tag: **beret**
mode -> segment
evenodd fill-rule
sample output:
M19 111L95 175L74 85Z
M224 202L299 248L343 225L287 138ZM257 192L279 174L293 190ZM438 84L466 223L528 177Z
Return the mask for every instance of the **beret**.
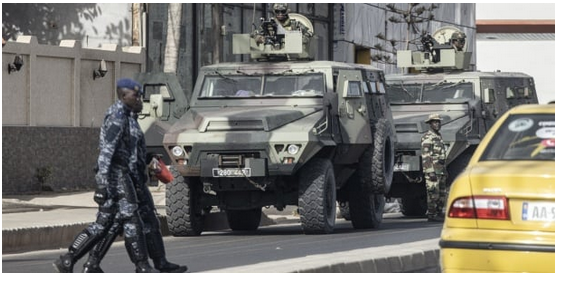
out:
M142 90L142 86L136 81L132 79L128 78L122 78L117 81L117 88L126 88L131 90L138 91L141 93L143 92Z

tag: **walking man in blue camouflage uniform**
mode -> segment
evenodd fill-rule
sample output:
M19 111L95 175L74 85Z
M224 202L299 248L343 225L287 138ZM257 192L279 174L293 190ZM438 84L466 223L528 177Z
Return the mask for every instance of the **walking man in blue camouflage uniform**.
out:
M96 220L78 234L69 247L68 252L55 261L53 265L58 272L68 273L73 272L74 264L99 243L103 244L104 240L112 235L110 231L118 233L123 232L125 245L130 258L135 265L135 272L147 273L158 272L150 266L148 259L146 238L143 232L144 225L141 218L138 197L136 187L144 180L145 163L144 156L144 137L136 121L136 114L142 110L143 104L141 98L142 93L141 86L136 82L130 79L120 79L117 84L117 91L119 100L108 109L101 129L99 146L100 152L97 163L97 172L96 177L97 187L93 197L99 206ZM143 161L139 161L142 157Z
M153 261L155 268L162 272L180 273L187 271L187 267L171 263L166 258L164 243L162 236L160 224L152 196L147 186L148 179L147 172L147 164L152 157L147 157L145 141L143 133L137 121L137 114L141 109L137 111L133 111L129 120L130 135L132 136L132 146L137 149L130 155L129 168L131 172L138 202L138 208L143 224L143 232L145 236L149 256ZM115 221L108 234L96 246L90 253L88 260L84 265L83 272L88 273L101 273L100 263L112 244L123 228L121 226L121 221ZM122 79L120 84L127 88L137 88L141 89L141 85L135 81L130 79ZM120 83L118 81L118 92Z
M446 182L447 174L445 162L446 160L446 149L439 130L441 129L441 119L439 114L431 114L425 122L429 124L429 130L421 137L421 151L423 170L426 185L427 195L427 211L428 221L433 221L440 222L444 220L443 208L445 207L447 190L446 189Z

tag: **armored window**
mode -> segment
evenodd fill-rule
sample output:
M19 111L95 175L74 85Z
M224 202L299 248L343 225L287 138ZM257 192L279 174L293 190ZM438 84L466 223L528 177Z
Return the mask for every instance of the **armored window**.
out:
M483 90L483 94L482 98L483 102L487 104L491 104L494 103L495 99L495 90L490 88L487 88Z
M346 97L361 97L362 95L361 91L361 86L360 81L348 81L348 85Z
M165 101L174 99L174 98L170 93L169 89L168 88L165 84L145 84L144 87L144 93L143 98L146 102L147 101L149 100L151 95L162 95L162 96Z
M515 98L515 94L513 90L509 87L507 87L506 90L506 99L511 99Z
M202 97L245 97L254 96L261 93L261 76L207 76L204 80L203 86L199 96Z

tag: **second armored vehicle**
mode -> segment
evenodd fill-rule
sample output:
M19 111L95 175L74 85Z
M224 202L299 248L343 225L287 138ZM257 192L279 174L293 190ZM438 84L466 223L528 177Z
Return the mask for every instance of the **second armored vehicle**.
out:
M471 53L465 51L467 46L460 50L455 48L451 38L462 40L466 37L457 28L445 27L435 32L433 36L424 37L422 41L423 49L419 51L398 51L398 66L418 69L421 73L386 75L388 90L398 140L393 185L388 196L402 198L402 212L406 215L420 216L426 213L426 192L421 163L421 136L428 128L424 121L430 113L439 113L443 119L441 133L447 149L447 169L449 174L447 185L465 168L477 145L498 117L511 108L519 104L538 103L533 77L522 73L467 71Z
M377 228L382 220L385 193L389 190L392 181L395 135L391 112L387 98L383 71L370 66L326 61L303 60L308 51L302 48L302 37L300 32L286 30L283 35L274 36L265 41L270 43L257 45L249 35L235 36L235 51L250 51L252 56L262 61L242 63L224 63L206 66L200 69L188 110L164 135L164 146L172 160L171 170L176 179L167 186L166 200L168 227L174 236L201 235L205 216L215 207L225 211L231 230L255 230L259 226L263 207L272 206L281 211L288 205L297 206L304 233L331 233L334 227L337 203L348 204L352 223L355 228ZM307 20L290 14L294 17L308 24ZM309 30L314 31L309 22Z

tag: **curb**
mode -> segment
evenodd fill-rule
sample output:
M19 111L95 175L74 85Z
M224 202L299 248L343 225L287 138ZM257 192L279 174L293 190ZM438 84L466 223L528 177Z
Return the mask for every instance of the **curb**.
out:
M226 268L210 271L206 271L206 273L246 273L250 272L257 273L436 273L440 272L439 259L440 253L438 244L439 238L426 240L389 246L376 247L326 254L314 255L291 259L261 263L245 266Z
M40 227L35 227L12 229L2 229L2 254L10 254L51 249L66 249L72 242L77 234L92 222L85 222L69 224ZM207 214L204 224L204 231L215 231L229 228L225 213L221 212ZM166 216L162 215L158 215L161 225L161 231L164 237L171 235L166 222ZM276 224L276 222L263 214L261 220L261 226ZM122 240L122 236L115 239L118 241Z

